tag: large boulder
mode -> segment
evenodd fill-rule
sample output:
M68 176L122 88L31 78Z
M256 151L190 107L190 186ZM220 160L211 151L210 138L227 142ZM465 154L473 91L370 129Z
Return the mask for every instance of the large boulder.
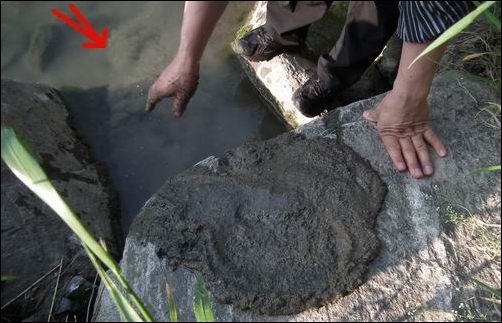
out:
M319 306L352 290L361 284L369 262L378 255L378 243L374 230L375 218L385 195L385 186L369 165L350 149L337 141L320 138L306 139L303 135L288 133L271 140L244 145L217 158L196 166L168 181L143 209L131 229L129 237L143 244L154 243L158 256L166 258L172 271L182 266L204 272L210 288L219 302L231 303L240 308L273 315L297 313L313 306Z
M56 282L59 287L52 315L74 313L79 315L86 312L86 304L90 298L91 287L96 273L81 246L79 240L56 214L27 188L2 162L1 215L1 275L13 275L17 277L14 281L2 283L2 317L18 320L30 317L35 321L44 321L48 318ZM101 238L116 257L121 253L121 237L118 223L119 211L116 196L109 183L103 166L92 161L89 151L74 130L67 110L57 91L46 86L25 84L2 79L1 90L1 112L2 126L12 127L27 140L56 189L68 204L97 238ZM59 264L62 263L61 274L58 279Z
M501 102L495 91L456 72L436 76L429 98L432 125L447 145L450 153L442 160L434 155L435 175L419 181L395 170L380 140L374 125L361 117L363 111L374 107L383 96L378 96L332 111L288 134L262 143L248 144L219 156L208 158L166 183L145 205L133 224L127 240L121 266L126 279L151 311L156 320L168 321L165 283L173 288L180 321L194 321L192 307L196 270L204 272L216 321L450 321L481 317L500 321L500 310L486 299L493 297L477 281L500 290L500 248L496 247L500 237L500 172L475 172L479 168L500 163L500 130L485 125L492 115L486 111L487 102ZM116 321L120 318L106 293L98 308L97 321ZM382 204L383 188L382 180L388 191ZM379 210L375 222L374 211Z

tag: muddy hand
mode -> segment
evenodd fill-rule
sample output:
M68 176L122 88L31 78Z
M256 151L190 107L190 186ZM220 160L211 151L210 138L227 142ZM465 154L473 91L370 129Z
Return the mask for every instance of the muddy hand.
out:
M173 114L177 117L181 117L185 110L189 101L197 89L198 83L198 73L194 73L176 72L171 69L173 68L167 67L150 88L149 91L145 111L149 112L153 110L158 102L165 98L174 97L172 108Z
M426 100L413 101L401 96L392 90L379 104L376 108L364 112L363 117L368 120L377 123L378 132L384 144L386 149L396 168L400 171L409 170L412 177L417 179L426 176L431 176L434 171L432 163L429 154L427 144L431 145L440 157L444 157L447 153L446 149L439 138L430 126L428 122L428 106Z

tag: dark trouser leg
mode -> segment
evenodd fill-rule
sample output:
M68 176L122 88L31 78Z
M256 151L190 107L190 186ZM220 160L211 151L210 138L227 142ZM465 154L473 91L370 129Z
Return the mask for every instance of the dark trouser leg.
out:
M299 45L305 40L310 24L322 18L333 1L268 1L267 6L267 20L264 26L266 32L277 42L284 45Z
M381 52L387 42L396 30L399 15L398 2L376 1L351 1L348 9L346 22L340 37L335 46L328 55L322 55L319 59L317 68L317 72L322 83L327 84L337 84L337 90L347 87L358 81L361 76Z

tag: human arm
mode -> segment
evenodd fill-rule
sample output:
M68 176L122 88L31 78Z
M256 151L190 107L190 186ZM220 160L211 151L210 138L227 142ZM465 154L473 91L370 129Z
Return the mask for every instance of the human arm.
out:
M217 22L226 8L228 1L186 1L184 11L179 46L176 55L169 65L167 66L149 89L148 97L145 110L148 112L153 110L156 104L164 98L170 97L174 97L172 108L173 113L176 117L180 117L184 112L189 101L197 89L199 73L199 64L209 39L215 27Z
M428 122L428 106L427 99L437 67L437 63L443 55L446 45L441 46L416 62L409 68L410 63L430 44L426 43L419 43L403 42L400 66L393 88L373 110L366 111L362 116L366 119L377 123L377 129L386 149L396 168L400 171L409 170L413 178L420 178L432 175L434 170L428 150L427 144L431 145L440 157L446 156L447 151L440 139L430 126Z
M439 156L444 157L447 153L446 149L439 138L428 123L428 108L427 99L438 64L445 50L446 44L437 48L416 62L410 67L411 62L433 41L450 27L473 9L473 4L469 1L399 1L400 13L397 30L397 34L403 41L403 47L399 71L392 90L380 103L375 109L367 112L363 115L366 119L376 122L380 136L396 168L400 171L409 170L413 178L420 178L432 175L434 171L428 150L427 144L431 145Z

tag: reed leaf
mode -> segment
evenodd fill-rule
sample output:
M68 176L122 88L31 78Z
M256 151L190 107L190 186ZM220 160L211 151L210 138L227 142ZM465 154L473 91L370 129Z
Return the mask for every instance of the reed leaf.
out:
M166 284L166 292L168 307L168 311L170 322L178 322L177 313L177 312L174 299L173 291L169 284L167 282Z
M92 235L57 192L36 159L35 155L26 141L11 128L2 126L1 129L1 158L11 170L21 181L50 207L70 228L79 238L86 249L91 251L87 254L95 255L99 260L111 270L146 320L151 322L153 319L132 289L121 275L119 266L113 258L100 244ZM135 316L125 313L124 317L130 318L136 320ZM122 294L118 301L122 302L128 299ZM116 303L120 310L121 305Z
M444 44L457 35L463 30L471 24L474 20L476 18L490 7L496 3L496 1L486 1L474 10L460 20L445 31L414 59L408 68L410 68L416 61L429 53Z
M208 296L207 291L205 288L203 278L199 272L197 275L197 279L194 300L193 308L197 323L198 322L214 322L214 316L210 305Z

